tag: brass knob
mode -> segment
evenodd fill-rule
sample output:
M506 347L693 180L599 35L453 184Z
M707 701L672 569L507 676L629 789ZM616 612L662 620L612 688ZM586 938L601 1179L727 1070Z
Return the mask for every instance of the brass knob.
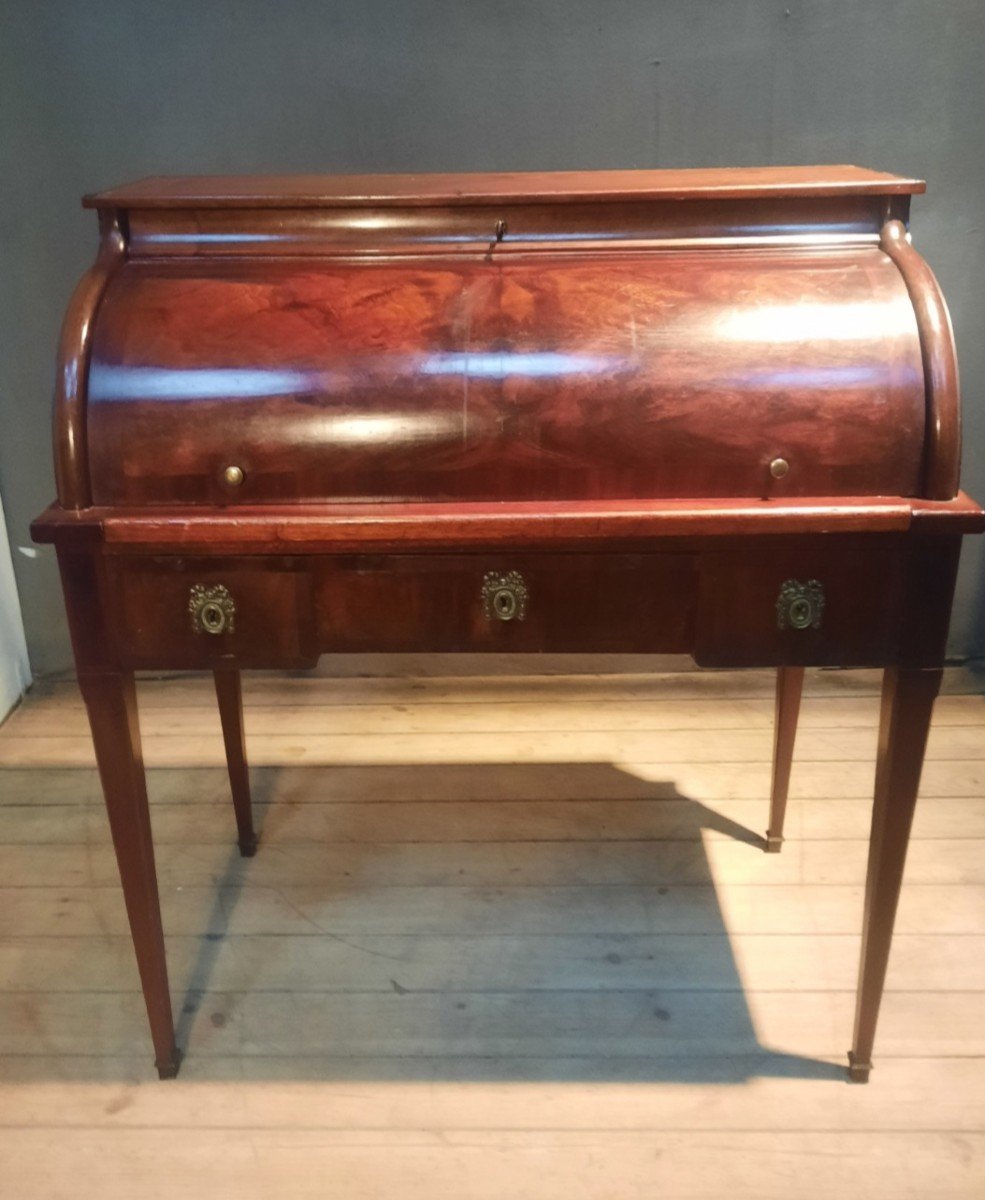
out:
M769 465L770 474L775 479L783 478L789 472L789 462L780 456L772 460Z
M191 588L188 606L193 632L219 635L234 632L235 604L227 588L222 585L209 585L196 584Z
M245 477L242 468L236 465L228 465L223 472L223 479L226 484L231 487L237 487L241 485Z
M825 602L824 590L820 582L812 580L805 583L795 580L788 580L783 583L776 603L777 623L779 629L804 630L810 628L819 629L821 625Z
M505 574L490 572L484 577L481 594L485 613L487 620L525 620L528 591L526 584L519 572L511 571Z

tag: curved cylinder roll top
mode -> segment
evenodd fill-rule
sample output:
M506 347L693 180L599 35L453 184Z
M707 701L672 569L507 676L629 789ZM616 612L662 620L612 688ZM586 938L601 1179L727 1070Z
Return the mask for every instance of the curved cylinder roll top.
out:
M177 252L147 234L155 219L149 207L132 214L140 246L109 276L92 324L87 366L85 437L91 502L97 506L292 503L389 500L458 501L865 496L921 496L926 486L947 487L947 472L931 471L927 453L957 455L928 418L927 341L905 271L879 243L874 204L872 230L841 236L826 229L823 202L814 200L812 225L822 236L747 236L725 221L729 236L604 238L600 229L554 246L548 236L485 241L419 235L412 244L376 249L314 245L293 254L289 237L271 253L256 230L244 250L222 242L257 211L229 208L226 236L218 233L214 211L186 217ZM275 209L267 229L289 225Z

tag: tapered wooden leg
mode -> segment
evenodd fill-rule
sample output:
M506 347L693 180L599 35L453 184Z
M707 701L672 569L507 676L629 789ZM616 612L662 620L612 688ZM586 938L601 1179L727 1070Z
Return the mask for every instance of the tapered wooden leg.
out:
M805 671L803 667L780 667L777 673L775 703L773 767L769 822L766 848L767 852L779 853L783 840L783 832L793 754Z
M236 666L223 666L215 667L214 677L238 833L238 843L242 856L251 857L256 853L257 839L253 825L249 777L246 757L240 672Z
M884 983L910 831L933 707L943 677L941 669L891 668L884 673L876 780L865 898L861 955L853 1045L849 1055L849 1077L856 1082L867 1082L872 1064L872 1049Z
M132 672L80 673L79 682L88 712L95 749L155 1051L155 1064L161 1079L175 1077L181 1059L175 1040L151 830L138 723L134 680Z

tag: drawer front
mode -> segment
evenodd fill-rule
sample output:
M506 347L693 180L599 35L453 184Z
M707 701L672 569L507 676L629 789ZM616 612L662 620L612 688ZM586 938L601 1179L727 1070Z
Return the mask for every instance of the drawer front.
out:
M899 545L820 545L764 546L699 553L550 553L218 558L202 559L168 556L115 561L111 572L119 654L123 663L136 668L207 668L220 658L234 658L243 667L311 666L321 652L424 651L691 653L699 665L729 667L777 665L880 665L893 661L898 645L903 556Z
M701 666L805 665L876 666L892 663L898 643L903 554L899 546L861 545L847 547L759 547L702 554L694 659Z
M585 554L514 554L510 555L397 555L340 559L321 564L316 585L316 606L319 648L324 651L402 651L689 652L693 626L695 578L692 560L685 555Z
M134 668L207 668L218 659L233 656L243 667L310 665L317 659L313 639L310 576L304 565L281 559L204 559L162 557L116 563L114 573L119 652L123 661Z

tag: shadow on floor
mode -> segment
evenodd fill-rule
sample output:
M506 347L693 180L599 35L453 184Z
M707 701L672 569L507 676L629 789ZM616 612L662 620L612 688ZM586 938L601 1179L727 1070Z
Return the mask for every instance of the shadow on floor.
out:
M257 858L243 861L233 847L215 889L204 937L168 939L185 1078L465 1080L621 1080L738 1083L757 1076L844 1078L842 1066L779 1052L759 1043L725 924L703 837L708 833L734 840L751 856L763 854L764 838L677 791L670 781L648 782L605 763L265 768L252 772L260 844ZM215 771L152 772L149 778L182 775L191 798ZM618 828L620 806L596 802L637 800L631 828ZM407 826L421 812L420 840Z

